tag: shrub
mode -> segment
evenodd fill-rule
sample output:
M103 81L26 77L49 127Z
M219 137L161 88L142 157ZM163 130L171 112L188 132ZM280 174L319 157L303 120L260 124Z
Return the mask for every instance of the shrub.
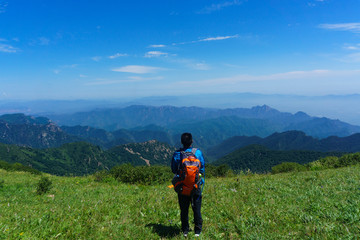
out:
M126 183L137 184L148 185L161 184L165 182L170 182L173 176L173 175L169 167L161 166L137 166L135 167L130 164L122 164L124 165L117 166L111 169L110 173L113 177L119 181Z
M310 170L322 170L332 168L336 168L340 167L340 165L339 158L335 156L327 156L329 157L322 158L316 161L310 163L306 165Z
M124 182L133 182L134 180L134 167L130 164L124 164L117 166L113 167L110 171L111 174L116 180Z
M135 167L130 164L123 164L112 168L109 173L114 178L119 181L126 183L148 185L161 184L166 182L170 182L173 177L173 174L170 167L164 166L137 166ZM205 177L225 177L233 174L233 172L228 165L223 164L218 166L212 165L206 165L205 170ZM95 179L100 179L106 177L100 174L103 173L98 173L95 175Z
M339 158L339 166L337 167L343 167L358 164L360 163L360 153L352 153L354 154L349 154L343 155L343 156Z
M38 183L36 193L39 195L41 195L47 192L51 189L52 182L51 181L48 177L44 176L43 176Z
M101 170L101 171L96 172L93 174L94 178L95 181L98 182L109 182L114 179L112 175L111 175L109 171L105 170Z
M329 156L307 164L307 167L311 170L321 170L333 168L338 168L358 164L360 163L360 153L355 153L351 154L346 154L339 158L335 156Z
M26 166L20 163L16 163L12 164L12 169L10 170L16 171L29 172L36 175L41 175L41 172L28 166Z
M4 180L0 179L0 189L3 188L4 184Z
M217 166L210 164L209 164L205 166L205 175L207 178L216 177L225 177L233 174L233 172L230 168L229 165L225 164L224 164Z
M41 175L41 172L28 166L26 166L20 163L16 163L12 164L0 160L0 168L5 170L8 171L16 171L29 172L36 175Z
M0 168L5 170L9 170L11 168L11 164L8 163L2 160L0 160Z
M307 171L306 167L298 163L292 162L284 162L280 164L273 167L271 172L274 174L280 173L291 172Z

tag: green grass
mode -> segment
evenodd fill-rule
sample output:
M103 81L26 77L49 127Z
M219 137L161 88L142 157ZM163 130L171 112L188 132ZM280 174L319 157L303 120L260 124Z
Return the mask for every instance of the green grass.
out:
M20 172L7 172L0 169L0 180L4 180L0 187L0 239L169 239L183 239L180 233L180 213L175 192L166 186L171 183L154 186L139 186L120 183L115 181L108 183L95 182L93 177L66 177L48 176L52 182L52 189L44 195L36 195L36 189L41 176ZM360 165L345 168L271 175L244 175L228 178L208 179L204 190L202 211L204 222L202 239L360 239ZM190 220L193 213L190 209ZM192 232L190 238L194 237Z

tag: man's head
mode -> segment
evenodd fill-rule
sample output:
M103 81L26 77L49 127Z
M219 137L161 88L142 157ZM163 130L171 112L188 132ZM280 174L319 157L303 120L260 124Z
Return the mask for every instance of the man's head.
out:
M181 136L181 143L183 144L184 148L189 148L193 142L192 136L191 133L183 133Z

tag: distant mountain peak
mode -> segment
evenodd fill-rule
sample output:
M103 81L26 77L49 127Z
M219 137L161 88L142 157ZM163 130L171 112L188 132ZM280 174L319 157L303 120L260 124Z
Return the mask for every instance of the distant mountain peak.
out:
M0 116L0 120L1 120L9 124L25 124L42 125L46 125L51 123L53 122L49 119L45 117L40 117L28 116L22 113L18 113L14 114L7 114Z
M309 117L309 115L302 111L299 111L294 114L294 115L298 117Z
M265 112L276 111L278 110L274 109L269 106L264 104L265 105L260 106L256 106L251 108L251 110L255 110L259 112Z

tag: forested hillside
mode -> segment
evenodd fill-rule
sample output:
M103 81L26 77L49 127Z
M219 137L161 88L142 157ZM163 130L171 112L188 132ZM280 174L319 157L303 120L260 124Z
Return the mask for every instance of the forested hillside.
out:
M238 171L245 171L249 170L252 172L262 173L269 172L273 166L277 165L283 162L294 162L304 164L317 160L326 156L341 156L345 153L337 152L317 152L313 151L293 150L285 151L271 150L263 146L257 145L251 145L235 151L213 162L214 165L218 165L225 164L229 165L231 169Z
M323 152L355 152L360 151L360 134L356 134L346 137L340 137L334 136L322 139L318 139L307 135L303 132L297 131L288 131L281 133L276 133L264 138L254 136L250 137L244 136L237 136L228 139L216 146L208 149L207 153L212 160L222 157L234 151L252 144L262 145L272 150L288 151L289 150L303 150Z
M108 170L113 167L125 163L130 163L134 165L168 165L174 148L166 144L160 143L156 141L150 141L150 142L122 145L106 151L97 146L84 142L69 143L57 148L41 149L37 149L12 145L0 144L0 159L9 163L20 163L26 166L29 166L40 171L57 175L82 175L91 174L97 171L104 169Z

